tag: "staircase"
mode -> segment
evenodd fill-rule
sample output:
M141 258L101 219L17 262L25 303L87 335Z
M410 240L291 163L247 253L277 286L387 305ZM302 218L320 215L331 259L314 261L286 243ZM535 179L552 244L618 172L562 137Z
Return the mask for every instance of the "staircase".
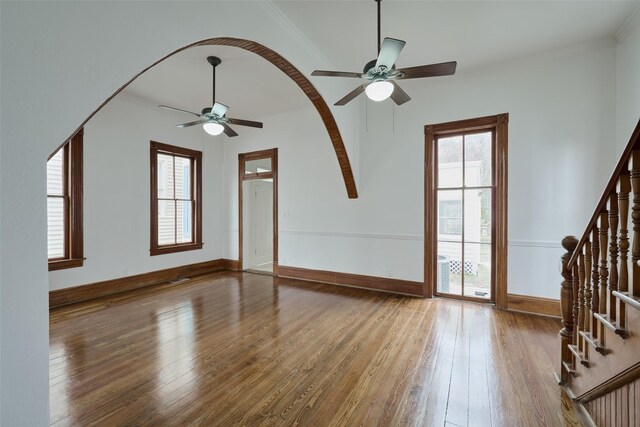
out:
M562 319L564 328L560 331L561 355L559 370L561 383L584 409L597 426L640 426L640 120L616 167L584 232L580 239L570 236L563 238L562 245L566 252L561 259L561 272L563 279L561 293Z

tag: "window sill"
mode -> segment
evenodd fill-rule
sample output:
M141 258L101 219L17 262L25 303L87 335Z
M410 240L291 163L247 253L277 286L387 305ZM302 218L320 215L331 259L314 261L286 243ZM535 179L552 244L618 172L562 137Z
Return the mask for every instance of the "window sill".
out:
M179 252L194 250L202 249L204 243L189 243L185 244L166 246L162 246L150 249L150 255L152 256L172 253Z
M79 267L83 266L84 258L80 258L76 259L67 259L48 261L48 270L51 271Z

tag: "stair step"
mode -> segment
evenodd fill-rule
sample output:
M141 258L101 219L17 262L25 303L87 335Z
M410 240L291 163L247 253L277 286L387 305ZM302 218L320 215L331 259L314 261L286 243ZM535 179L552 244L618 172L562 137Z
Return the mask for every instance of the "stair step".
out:
M575 376L576 376L576 372L570 364L566 362L562 362L562 365L563 367L570 375Z
M594 338L590 332L580 331L579 333L587 343L594 347L597 352L603 355L606 355L607 351L603 346L601 346L598 340Z
M617 322L610 322L608 315L604 314L594 313L594 317L598 319L603 325L615 333L623 338L623 339L627 337L627 331L623 329L619 328Z
M589 367L589 363L586 359L584 353L579 351L578 347L575 345L568 345L568 347L571 352L575 357L577 361L578 361L584 366L588 368Z
M617 291L613 291L613 295L626 304L631 306L637 309L640 309L640 298L635 297L629 292L625 293Z

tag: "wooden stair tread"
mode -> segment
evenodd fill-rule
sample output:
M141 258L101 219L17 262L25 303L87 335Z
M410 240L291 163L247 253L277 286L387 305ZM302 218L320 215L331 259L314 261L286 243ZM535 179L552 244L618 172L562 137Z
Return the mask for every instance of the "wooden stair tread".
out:
M588 368L589 367L589 363L585 356L583 352L580 351L576 345L568 345L568 347L571 352L575 356L577 361L578 361L584 366Z
M627 335L627 331L619 327L617 322L611 322L608 315L604 314L594 313L594 317L597 319L607 328L624 339Z
M590 332L580 331L579 334L584 338L586 342L592 346L597 352L603 355L606 355L607 351L606 350L603 346L601 346L598 340L594 338Z
M613 294L615 297L624 302L624 303L637 309L640 309L640 298L638 298L634 296L629 292L624 293L618 291L614 291Z

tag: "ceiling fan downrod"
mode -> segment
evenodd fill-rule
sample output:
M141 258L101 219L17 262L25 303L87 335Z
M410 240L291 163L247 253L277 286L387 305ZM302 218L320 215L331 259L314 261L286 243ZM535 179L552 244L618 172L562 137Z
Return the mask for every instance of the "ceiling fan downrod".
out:
M377 52L379 55L381 48L381 0L374 0L377 4Z
M215 105L215 93L216 83L215 79L216 75L216 67L221 64L221 59L215 56L209 56L208 58L207 56L207 60L212 66L212 101L211 105Z

